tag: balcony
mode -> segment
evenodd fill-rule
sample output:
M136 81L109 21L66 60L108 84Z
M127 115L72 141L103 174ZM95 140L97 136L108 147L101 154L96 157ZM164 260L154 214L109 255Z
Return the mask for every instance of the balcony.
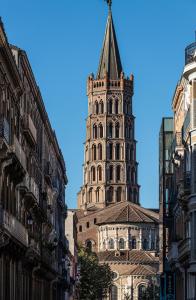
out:
M169 249L168 254L168 260L170 264L175 263L177 261L178 257L178 243L176 242L172 242L171 248Z
M27 247L28 245L28 232L26 228L13 216L6 211L2 209L1 211L0 209L0 225L3 229L7 231L8 234L19 241L19 242Z
M29 114L25 114L23 121L24 121L24 130L23 128L24 133L30 144L34 146L36 144L37 140L37 131L31 118Z
M27 175L24 181L23 185L26 189L27 186L27 191L25 195L25 199L28 200L38 203L39 203L39 190L38 186L33 178L28 176L29 175Z
M47 182L47 183L51 185L52 183L52 172L53 174L52 166L50 162L46 160L44 160L44 172L45 178Z
M14 135L13 143L11 147L11 153L13 153L14 154L16 159L20 165L23 169L25 172L26 170L27 164L26 160L26 156L16 136Z
M2 116L0 116L0 143L5 142L8 146L10 143L10 126L7 120Z
M191 242L190 238L187 238L183 239L183 240L179 242L178 246L179 260L181 260L187 257L188 255L189 257L190 252Z
M196 55L196 42L193 43L186 47L185 52L185 63L186 65L191 63L195 61Z

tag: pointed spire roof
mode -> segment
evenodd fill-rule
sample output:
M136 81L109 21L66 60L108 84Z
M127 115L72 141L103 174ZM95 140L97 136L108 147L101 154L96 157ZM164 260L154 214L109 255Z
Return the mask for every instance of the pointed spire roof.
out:
M109 13L107 21L106 29L105 34L103 46L101 55L97 74L97 79L101 79L104 78L106 71L109 79L113 79L115 80L120 78L120 75L122 71L122 66L118 47L115 30L112 15L111 9L109 9Z

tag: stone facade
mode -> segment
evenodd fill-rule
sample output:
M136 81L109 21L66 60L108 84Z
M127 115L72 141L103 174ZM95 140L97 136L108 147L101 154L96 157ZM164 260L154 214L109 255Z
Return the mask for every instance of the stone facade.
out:
M0 300L55 300L64 299L64 295L67 284L65 274L65 253L68 249L64 233L64 220L66 216L65 195L64 190L67 183L65 164L55 135L48 118L40 91L37 85L25 51L9 44L4 29L2 22L0 22Z
M174 115L173 138L169 153L169 158L172 171L170 176L165 175L166 184L163 190L167 195L167 206L168 210L165 211L165 225L169 235L165 237L168 241L168 259L175 283L175 296L176 300L185 299L191 300L196 298L196 266L195 262L196 258L196 249L195 245L196 237L195 225L196 215L196 200L195 196L196 188L195 182L196 174L196 157L195 153L196 147L196 121L195 117L196 89L196 42L186 47L185 54L185 65L182 76L176 87L172 102L172 106Z

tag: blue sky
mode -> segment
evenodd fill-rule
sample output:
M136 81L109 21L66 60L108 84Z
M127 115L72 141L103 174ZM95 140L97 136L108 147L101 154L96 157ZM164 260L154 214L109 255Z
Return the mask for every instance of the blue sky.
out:
M83 143L85 139L85 118L87 114L86 79L91 72L96 73L103 39L107 15L107 7L103 0L79 0L75 1L61 0L6 0L1 3L0 13L2 17L9 42L25 49L29 57L37 82L40 87L47 111L63 152L66 163L69 182L66 191L66 201L69 207L76 207L76 195L82 183ZM113 15L124 71L128 75L132 72L135 76L135 92L133 103L136 120L137 158L139 163L139 183L141 187L140 203L146 207L158 207L158 135L162 116L171 116L171 99L184 65L184 47L195 40L194 32L196 28L196 0L113 0Z

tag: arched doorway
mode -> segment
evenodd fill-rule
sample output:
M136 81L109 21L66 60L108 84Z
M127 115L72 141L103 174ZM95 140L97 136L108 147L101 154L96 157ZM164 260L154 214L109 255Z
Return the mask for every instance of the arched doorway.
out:
M140 284L138 288L138 300L143 300L145 298L146 294L146 286L144 284Z

